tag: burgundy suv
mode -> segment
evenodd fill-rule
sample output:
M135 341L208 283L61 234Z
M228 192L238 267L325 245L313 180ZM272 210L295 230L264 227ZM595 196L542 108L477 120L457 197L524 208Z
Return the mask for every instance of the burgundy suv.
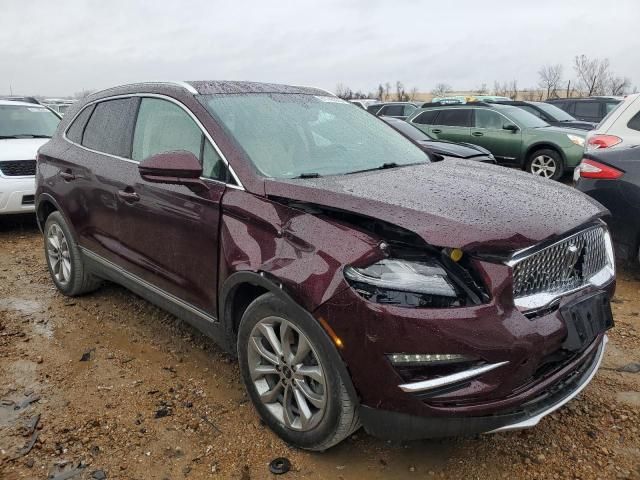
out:
M285 441L305 449L322 450L336 444L362 425L373 434L395 440L528 428L575 396L592 379L600 363L612 319L609 300L616 284L611 239L601 218L606 212L598 203L568 187L497 166L454 160L433 162L418 146L363 110L319 89L243 82L175 82L122 86L90 95L65 116L52 140L39 150L37 174L37 214L44 236L46 257L54 284L66 295L79 295L97 288L104 279L118 283L198 327L238 357L246 389L262 419Z

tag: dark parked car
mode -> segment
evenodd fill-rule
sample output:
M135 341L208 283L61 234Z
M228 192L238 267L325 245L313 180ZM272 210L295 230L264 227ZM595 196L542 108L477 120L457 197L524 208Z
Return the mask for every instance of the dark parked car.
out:
M611 216L606 218L612 233L613 240L616 245L616 255L623 260L627 261L640 262L640 145L630 147L590 151L586 153L581 163L575 172L576 187L602 204L611 212Z
M496 164L496 160L490 152L482 147L468 143L458 143L436 139L432 137L403 120L387 117L381 117L381 119L406 137L414 141L426 152L437 156L458 158Z
M413 143L366 112L319 89L244 82L142 83L110 89L86 97L64 117L54 138L40 149L37 176L37 216L44 233L45 256L54 285L65 295L81 295L98 287L102 278L117 282L202 329L237 357L248 394L265 423L291 445L319 451L336 444L362 425L372 434L399 439L528 428L575 396L593 377L601 361L612 317L608 301L614 290L615 276L609 233L601 217L607 212L596 202L569 187L496 166L454 159L434 163Z
M496 101L492 103L516 106L537 116L552 126L556 126L573 128L590 131L597 127L597 123L581 121L573 117L565 111L550 103L545 102L525 101Z
M375 104L367 107L367 111L377 116L391 117L401 119L405 119L419 107L419 103L407 102L387 102L389 103Z
M555 106L563 110L579 120L596 123L598 123L611 111L620 103L620 99L613 97L590 97L588 98L571 98L546 100L546 102Z

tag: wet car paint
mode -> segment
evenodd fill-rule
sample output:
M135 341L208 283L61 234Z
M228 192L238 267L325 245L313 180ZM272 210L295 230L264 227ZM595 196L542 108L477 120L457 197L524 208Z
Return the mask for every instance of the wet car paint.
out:
M350 288L343 276L344 265L366 266L385 256L380 244L387 238L330 214L327 208L382 222L416 234L423 246L459 247L473 253L509 253L566 233L605 214L598 203L564 186L495 166L455 160L343 176L303 180L277 180L260 177L239 146L186 90L175 87L149 85L142 87L122 87L97 94L92 100L131 93L155 93L174 97L190 109L213 138L242 182L242 188L224 187L205 194L191 192L186 186L145 185L134 164L111 158L98 165L94 154L58 138L41 148L37 183L40 208L50 197L69 221L80 244L127 268L136 269L137 275L211 314L211 322L221 325L228 334L224 347L233 351L233 319L224 307L227 280L244 271L256 274L318 319L324 319L344 340L346 347L339 350L362 400L367 405L426 415L461 414L464 410L430 408L398 389L398 378L382 355L392 349L412 351L455 349L491 360L508 357L516 362L509 368L483 377L461 393L463 398L483 395L489 400L515 392L531 367L515 371L517 361L557 349L566 330L555 313L532 323L513 308L510 273L506 265L473 260L491 295L490 304L453 309L406 309L367 302ZM171 233L171 241L159 247L168 234L162 228L137 240L139 246L129 251L165 251L153 266L134 256L122 246L109 244L120 241L116 219L125 207L114 200L114 178L120 187L127 185L149 196L146 210L125 228L133 229L145 214ZM192 84L203 93L241 93L249 91L301 91L292 87L211 82ZM191 255L196 260L205 256L207 261L184 264L177 277L170 264L180 255ZM59 173L72 166L80 181L65 183ZM466 414L491 412L491 402L466 410ZM81 105L66 115L59 130L65 129ZM536 393L525 389L517 400ZM195 228L209 233L198 236L191 235ZM310 94L327 94L314 89L301 90ZM211 210L196 206L209 202ZM183 216L192 216L186 227Z

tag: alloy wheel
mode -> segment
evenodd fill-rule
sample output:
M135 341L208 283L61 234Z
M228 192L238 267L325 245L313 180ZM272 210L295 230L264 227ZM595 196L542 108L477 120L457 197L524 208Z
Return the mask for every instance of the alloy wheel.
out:
M58 224L52 223L47 233L47 255L50 267L54 277L57 282L62 285L67 285L71 278L71 262L69 246L63 231Z
M290 429L300 431L310 431L322 420L327 407L327 381L323 367L307 336L287 320L273 315L259 321L253 328L249 339L248 352L249 371L260 400L274 417Z
M550 156L546 155L538 155L531 161L530 172L535 175L541 176L547 178L552 178L556 172L557 168L557 163L555 159Z

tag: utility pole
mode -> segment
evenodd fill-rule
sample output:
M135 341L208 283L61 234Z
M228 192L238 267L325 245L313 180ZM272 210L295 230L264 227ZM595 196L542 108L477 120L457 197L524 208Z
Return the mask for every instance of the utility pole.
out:
M10 83L10 95L13 96L12 86Z

